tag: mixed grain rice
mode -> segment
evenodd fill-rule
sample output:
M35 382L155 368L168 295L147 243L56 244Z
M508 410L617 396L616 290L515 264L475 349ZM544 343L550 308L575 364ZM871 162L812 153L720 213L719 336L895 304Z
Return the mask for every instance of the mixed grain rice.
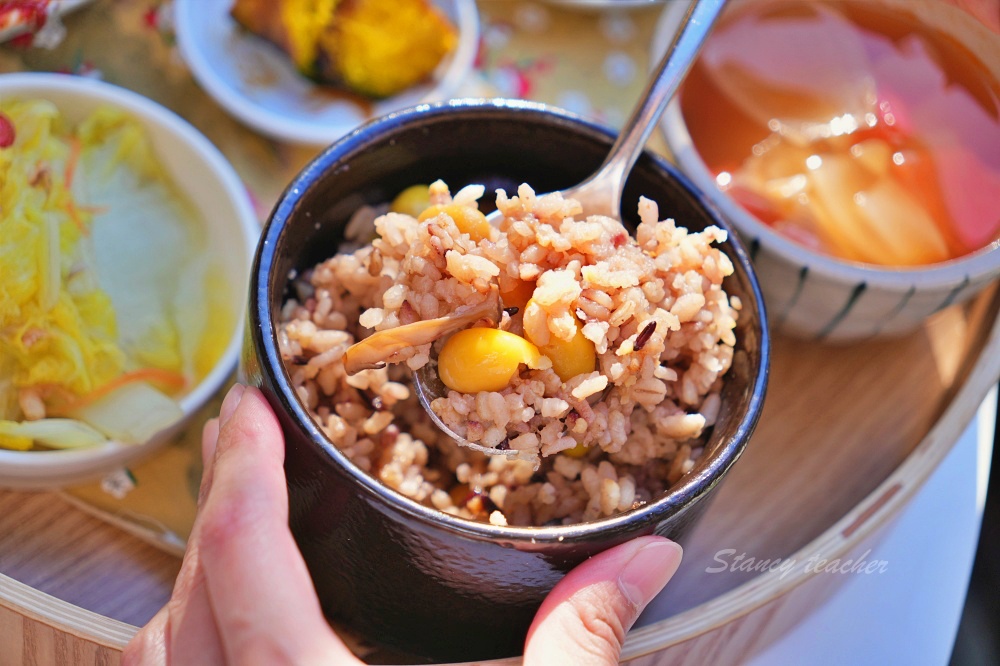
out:
M284 306L278 342L295 388L328 437L359 467L408 497L453 515L499 524L540 525L587 521L624 511L651 500L689 471L702 451L702 436L719 415L721 379L731 365L739 300L722 291L722 280L734 270L731 261L712 243L725 241L726 232L713 226L692 234L669 219L659 222L657 204L643 197L639 204L640 223L633 240L618 220L596 216L580 220L580 205L557 194L538 196L525 184L513 198L498 190L497 203L505 218L493 236L475 243L444 213L420 223L408 215L361 210L350 223L342 251L294 281L299 295ZM488 297L492 284L504 289L515 279L535 281L534 304L518 317L504 316L501 326L519 334L531 326L534 340L547 335L565 336L578 322L597 350L597 370L563 382L551 369L523 370L504 391L466 395L452 391L433 408L456 432L500 455L488 455L460 447L433 427L411 391L411 371L430 362L430 344L414 347L392 359L400 363L347 375L342 362L347 347L372 332L439 316ZM431 203L475 206L484 188L470 185L453 196L440 181L431 187ZM349 241L371 238L372 222L378 234L372 243Z

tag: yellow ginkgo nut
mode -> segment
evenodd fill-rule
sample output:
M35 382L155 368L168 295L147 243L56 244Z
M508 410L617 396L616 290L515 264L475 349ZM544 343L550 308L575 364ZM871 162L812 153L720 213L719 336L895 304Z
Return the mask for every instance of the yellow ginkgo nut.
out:
M515 334L497 329L477 327L460 331L446 341L438 356L438 369L441 380L448 388L463 393L477 393L483 391L499 391L508 386L523 363L531 368L538 367L541 355L537 347L527 340Z
M418 216L418 220L422 222L443 213L447 214L454 222L461 233L469 235L473 241L479 241L490 237L491 227L484 214L476 208L452 203L453 204L436 204L427 208Z
M408 187L398 194L393 200L390 205L390 211L417 217L430 206L429 193L429 186L420 184Z
M535 286L535 282L520 280L515 280L511 288L500 290L501 299L505 308L516 307L522 310L525 308L533 293Z
M596 350L594 344L583 335L582 329L577 322L574 335L568 341L550 334L548 343L538 346L539 351L551 360L553 369L560 378L564 382L578 375L593 372L596 366Z

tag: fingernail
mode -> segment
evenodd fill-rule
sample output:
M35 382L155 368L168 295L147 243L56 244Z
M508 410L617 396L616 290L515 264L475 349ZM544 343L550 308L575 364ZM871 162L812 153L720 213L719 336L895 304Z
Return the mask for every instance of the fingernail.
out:
M663 588L678 568L682 553L681 547L672 541L656 540L640 548L626 564L620 574L618 581L620 589L627 599L637 607L642 608L652 600Z
M226 396L221 406L219 419L220 427L226 424L235 412L240 402L246 387L241 384L235 384L230 390Z

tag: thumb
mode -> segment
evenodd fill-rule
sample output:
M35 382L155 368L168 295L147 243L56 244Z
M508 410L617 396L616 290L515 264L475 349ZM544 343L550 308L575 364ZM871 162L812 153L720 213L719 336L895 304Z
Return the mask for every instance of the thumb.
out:
M542 604L528 632L524 662L527 666L569 664L576 666L609 666L618 662L625 635L643 609L673 576L681 561L682 550L679 545L662 537L648 536L620 545L583 562L558 583Z

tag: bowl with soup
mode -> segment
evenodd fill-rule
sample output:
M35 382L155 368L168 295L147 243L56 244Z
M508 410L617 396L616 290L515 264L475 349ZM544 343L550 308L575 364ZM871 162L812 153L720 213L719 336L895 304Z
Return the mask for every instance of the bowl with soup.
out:
M667 142L679 165L719 208L750 246L774 328L802 337L843 342L912 331L931 314L968 299L997 278L1000 266L1000 108L1000 41L996 33L965 11L944 0L915 3L899 0L816 2L764 0L731 5L662 121ZM675 3L664 12L653 49L663 49L687 3Z

